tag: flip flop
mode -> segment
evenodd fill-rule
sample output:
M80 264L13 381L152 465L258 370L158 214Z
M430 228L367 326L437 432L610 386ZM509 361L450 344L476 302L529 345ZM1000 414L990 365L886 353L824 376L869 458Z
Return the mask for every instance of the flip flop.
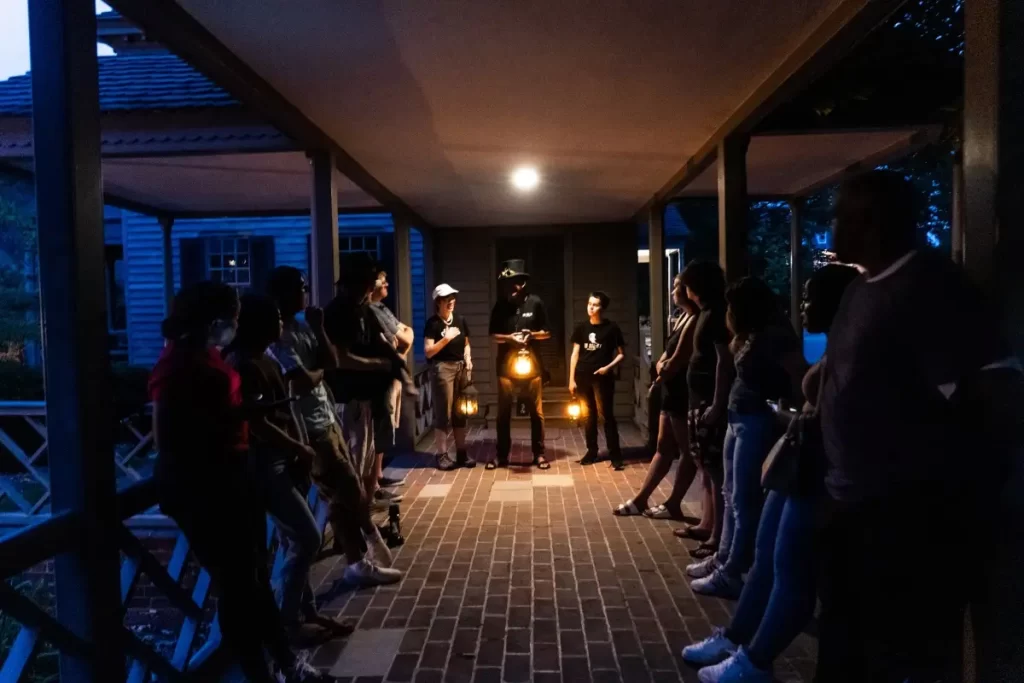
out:
M615 516L638 516L642 514L641 512L632 499L620 505L612 511Z
M550 468L550 463L542 456L538 456L534 459L533 463L538 469L542 470L546 470Z
M507 460L498 459L489 461L485 466L485 470L493 470L497 468L506 468L510 465Z
M716 553L718 549L718 545L710 542L702 542L697 548L690 551L689 555L695 559L702 559L710 556Z
M711 531L696 528L695 526L685 525L673 530L674 535L681 538L696 540L704 542L710 538Z
M681 520L682 516L677 514L670 510L663 504L661 504L650 508L644 511L643 515L648 518L658 520Z

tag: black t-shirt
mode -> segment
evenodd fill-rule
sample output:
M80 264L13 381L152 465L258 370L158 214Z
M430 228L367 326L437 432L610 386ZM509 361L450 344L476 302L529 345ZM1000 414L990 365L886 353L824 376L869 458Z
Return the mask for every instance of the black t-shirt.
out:
M346 350L356 355L371 358L386 358L390 356L386 343L380 336L383 331L376 316L367 302L357 303L339 295L324 310L325 332L332 343L341 351ZM336 400L341 403L357 400L381 400L385 397L393 379L392 374L378 371L360 371L340 369L331 373L329 383Z
M461 333L453 339L429 360L430 363L446 362L459 362L464 360L465 345L470 336L468 325L465 317L453 314L452 324L448 325L436 314L426 321L423 335L425 339L430 339L435 342L442 339L448 327L457 327Z
M834 499L852 502L924 489L943 496L963 478L964 456L969 454L962 417L943 393L981 369L1010 355L986 301L952 262L934 253L921 251L893 271L871 281L861 277L848 285L828 337L820 410L822 431L828 468L825 483Z
M729 400L729 409L741 413L754 413L769 411L767 401L782 399L792 400L792 383L782 363L785 356L799 350L798 340L792 328L783 324L778 324L752 335L735 354L734 361L736 375L730 389Z
M726 325L726 307L724 302L701 310L699 314L694 332L693 350L687 370L687 383L689 390L691 407L697 408L702 403L714 401L715 392L715 380L718 360L716 345L728 343L730 337Z
M571 340L573 344L578 344L580 348L576 368L576 379L593 377L594 371L606 366L616 357L618 348L626 346L620 327L615 323L606 319L597 325L592 324L589 320L575 328Z
M542 301L537 295L527 294L521 303L506 299L500 300L492 310L489 327L489 334L510 334L524 330L542 331L547 329L546 311ZM516 346L508 344L499 344L496 365L499 376L509 376L510 372L508 360L509 354L515 352ZM540 358L535 349L536 341L532 340L528 344L535 363L540 367Z

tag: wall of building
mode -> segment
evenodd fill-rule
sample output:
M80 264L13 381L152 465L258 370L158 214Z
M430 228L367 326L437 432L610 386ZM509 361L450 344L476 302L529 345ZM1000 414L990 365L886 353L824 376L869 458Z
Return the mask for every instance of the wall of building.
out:
M568 336L573 328L586 320L586 301L589 291L600 289L608 293L613 302L608 316L620 324L627 343L626 356L617 385L616 414L624 418L633 417L632 376L637 337L636 244L635 229L630 223L548 227L530 227L524 233L540 235L561 234L564 240L566 282L571 295L565 302L572 302L565 319ZM457 229L452 228L434 230L434 252L435 282L427 282L428 289L441 282L446 282L460 291L457 312L466 316L471 335L475 370L474 381L483 403L494 404L497 397L496 374L493 362L495 350L487 335L490 312L498 296L495 240L503 236L521 236L525 231L502 228Z
M155 218L126 211L122 215L122 231L124 250L129 363L146 367L155 363L163 344L160 334L160 324L166 314L165 308L163 243L161 226ZM175 291L180 288L182 279L181 246L183 240L217 236L243 236L273 239L273 266L289 265L308 273L309 265L309 217L293 217L198 219L180 219L174 222L172 241ZM344 214L339 217L339 233L344 236L363 235L387 235L389 239L394 228L390 214ZM412 240L412 282L415 319L411 324L423 329L425 274L422 236L414 230ZM406 283L398 283L388 302L394 308L397 289ZM384 244L390 248L394 241L388 239ZM398 274L393 272L388 274L393 280Z

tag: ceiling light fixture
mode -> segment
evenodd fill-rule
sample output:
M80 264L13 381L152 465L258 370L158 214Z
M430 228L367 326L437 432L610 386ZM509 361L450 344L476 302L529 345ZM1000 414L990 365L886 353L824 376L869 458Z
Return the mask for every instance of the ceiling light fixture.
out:
M530 191L535 189L539 185L540 177L536 169L532 167L520 167L515 170L511 177L511 181L514 187L521 191Z

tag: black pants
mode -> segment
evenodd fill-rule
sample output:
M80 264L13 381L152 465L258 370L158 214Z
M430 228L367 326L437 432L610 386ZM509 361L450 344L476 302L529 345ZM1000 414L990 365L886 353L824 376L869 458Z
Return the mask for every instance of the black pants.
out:
M544 418L542 404L542 379L538 377L531 380L518 380L499 376L497 431L497 455L499 460L507 461L511 450L511 419L514 400L522 395L529 399L527 403L531 421L531 441L532 453L536 457L544 454Z
M239 473L226 480L216 476L204 484L165 489L162 493L161 507L177 524L186 537L198 561L209 573L219 593L218 616L225 643L235 654L247 679L253 683L270 683L272 679L265 661L264 647L278 665L289 666L294 660L269 579L265 541L266 516L258 501L246 491L247 480ZM204 477L208 473L196 472L195 477Z
M948 538L962 538L950 499L930 491L927 495L907 494L855 504L834 504L828 521L821 532L819 589L822 606L816 683L949 683L960 680L961 642L966 587L956 559L949 554Z
M621 460L621 450L617 423L614 412L615 377L611 375L577 378L577 392L586 402L588 411L585 428L585 436L588 455L596 456L598 452L598 420L603 421L609 456L613 462Z

